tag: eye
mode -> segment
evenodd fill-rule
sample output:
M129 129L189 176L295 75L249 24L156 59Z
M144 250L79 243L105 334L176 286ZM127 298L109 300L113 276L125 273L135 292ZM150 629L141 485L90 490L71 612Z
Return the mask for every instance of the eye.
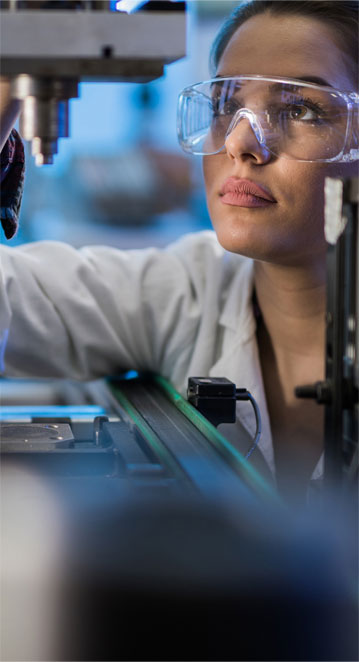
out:
M226 100L220 97L212 98L212 106L214 115L218 117L219 116L233 115L239 107L238 101L233 98Z
M318 113L314 112L314 110L305 105L290 105L287 110L289 119L296 120L313 121L318 119Z
M281 113L287 120L317 124L321 124L328 120L329 116L332 115L324 106L316 101L303 97L299 98L296 98L289 100L283 105Z

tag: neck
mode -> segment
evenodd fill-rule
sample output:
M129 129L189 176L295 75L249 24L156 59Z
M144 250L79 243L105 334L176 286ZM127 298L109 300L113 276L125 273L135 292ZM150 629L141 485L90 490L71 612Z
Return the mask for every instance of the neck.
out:
M255 262L254 278L256 294L262 317L263 323L268 334L274 351L304 355L317 354L319 349L324 352L326 292L326 278L325 261L318 265L308 265L297 267L285 267L263 262Z

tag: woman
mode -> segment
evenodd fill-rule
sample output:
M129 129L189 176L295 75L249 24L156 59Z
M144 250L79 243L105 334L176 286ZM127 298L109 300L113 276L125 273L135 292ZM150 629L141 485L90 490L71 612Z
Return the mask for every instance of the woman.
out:
M358 2L297 1L277 2L254 0L237 9L217 37L212 55L215 77L230 79L186 90L182 99L181 139L185 149L202 155L208 205L215 232L187 236L161 252L153 249L123 252L106 247L86 248L79 251L57 242L43 242L14 249L4 248L2 252L4 365L5 374L65 377L89 379L131 368L153 370L166 376L184 393L190 375L225 376L251 391L259 403L263 424L262 438L250 461L275 473L280 490L303 494L311 477L320 478L323 430L322 409L312 402L296 400L293 387L324 378L325 295L324 178L357 174L357 135L352 128L345 144L349 101L333 90L349 93L358 92L356 63L358 20ZM254 426L250 409L244 402L238 410L237 428L222 425L222 431L244 450ZM199 112L209 128L197 145L190 131L190 120L200 125ZM205 109L195 104L198 98L206 99ZM332 106L323 108L323 101L331 100ZM213 119L208 120L208 98ZM351 96L357 113L357 97ZM292 79L305 81L299 86Z

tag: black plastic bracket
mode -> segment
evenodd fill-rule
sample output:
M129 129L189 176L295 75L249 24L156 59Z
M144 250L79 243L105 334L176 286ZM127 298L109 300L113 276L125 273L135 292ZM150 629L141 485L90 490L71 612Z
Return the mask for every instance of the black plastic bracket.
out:
M187 397L189 402L215 426L217 426L222 423L234 423L236 419L236 401L237 397L236 390L236 385L228 379L221 377L189 377L188 384Z

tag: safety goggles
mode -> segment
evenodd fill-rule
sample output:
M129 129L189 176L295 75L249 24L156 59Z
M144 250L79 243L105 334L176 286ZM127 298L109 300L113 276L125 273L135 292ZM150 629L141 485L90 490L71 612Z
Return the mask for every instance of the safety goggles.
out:
M311 162L349 162L359 160L359 94L352 92L345 93L331 88L294 79L251 75L230 77L219 77L187 87L180 94L178 102L177 127L178 137L181 147L187 152L198 155L214 155L224 150L227 137L233 132L242 120L247 120L261 148L278 157Z

